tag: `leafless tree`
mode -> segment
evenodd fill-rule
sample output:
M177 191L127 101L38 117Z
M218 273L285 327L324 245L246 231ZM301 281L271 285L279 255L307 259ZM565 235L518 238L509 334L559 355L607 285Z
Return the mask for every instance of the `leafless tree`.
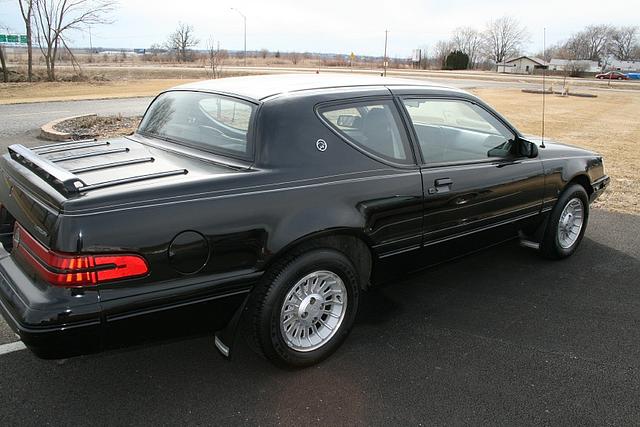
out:
M194 30L191 25L180 22L176 30L170 34L167 44L168 49L175 51L179 62L186 62L189 58L189 49L199 44L199 40L194 37Z
M0 66L2 69L2 81L6 83L9 81L9 73L6 64L6 53L3 45L0 45ZM4 30L5 28L1 23L0 26L0 30ZM7 32L9 32L7 27Z
M208 73L211 79L215 79L221 77L222 66L223 62L227 55L227 53L225 50L221 50L219 42L215 42L212 36L207 43L207 61Z
M440 69L444 68L446 58L454 49L454 44L450 41L440 40L435 44L434 49L434 59L436 66Z
M459 50L466 54L469 58L469 68L475 68L482 44L482 35L476 29L469 27L459 27L454 30L452 40L454 50Z
M295 65L299 62L301 55L299 52L290 52L289 55L288 55L292 63Z
M547 46L544 51L539 51L534 55L538 58L540 58L547 62L550 62L552 58L560 58L560 53L563 49L563 45L559 43L549 46Z
M33 18L33 12L34 4L36 0L18 0L19 5L22 17L25 25L25 29L27 40L28 68L27 78L30 83L33 78L32 64L33 64L32 26Z
M612 33L613 29L608 25L591 25L586 27L583 31L573 34L565 44L565 49L569 51L576 59L585 60L600 61L604 59L608 52L611 44Z
M496 64L500 63L512 56L516 55L523 47L523 45L529 41L530 36L526 28L515 18L507 16L502 17L488 22L483 33L483 39L484 49L486 56Z
M8 70L6 65L5 54L4 46L0 45L0 66L2 67L3 79L3 83L7 83L9 79L9 75Z
M260 55L262 59L268 58L267 57L269 53L269 50L265 48L264 48L260 50Z
M633 56L634 50L638 48L640 44L639 38L640 32L640 28L637 26L626 26L612 30L611 35L611 51L616 58L620 60L627 60L638 59Z
M34 0L34 16L39 47L44 57L47 69L47 76L49 81L55 81L56 77L55 70L56 60L60 49L67 50L73 61L77 64L68 46L66 35L71 31L84 29L86 26L100 24L111 23L109 16L116 6L115 1L105 0Z

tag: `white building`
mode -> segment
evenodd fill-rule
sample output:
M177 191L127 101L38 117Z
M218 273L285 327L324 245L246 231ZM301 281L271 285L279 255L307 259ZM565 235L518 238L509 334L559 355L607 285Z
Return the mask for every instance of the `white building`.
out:
M548 67L548 64L543 60L538 58L526 56L521 56L497 64L497 71L501 73L520 74L532 74L535 69L544 69Z
M549 63L549 70L554 71L565 71L569 68L569 71L574 70L581 70L585 72L599 73L602 70L598 62L599 61L581 60L572 60L560 59L552 58Z

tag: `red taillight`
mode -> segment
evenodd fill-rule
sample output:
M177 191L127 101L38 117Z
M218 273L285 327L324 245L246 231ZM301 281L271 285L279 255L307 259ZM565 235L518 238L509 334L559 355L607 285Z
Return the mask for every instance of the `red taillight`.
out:
M90 286L109 281L139 277L148 274L148 266L145 260L140 255L126 254L112 254L74 255L57 253L46 248L37 241L16 222L14 233L14 247L37 271L42 278L53 285L65 287L79 287Z

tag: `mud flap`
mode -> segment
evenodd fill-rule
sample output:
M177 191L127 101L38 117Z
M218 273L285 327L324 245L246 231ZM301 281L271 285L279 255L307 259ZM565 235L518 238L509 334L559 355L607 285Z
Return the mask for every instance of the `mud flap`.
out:
M230 359L232 351L236 344L237 338L237 333L240 326L242 318L251 294L249 292L225 328L215 333L214 338L215 346L225 358Z
M540 223L536 228L532 234L527 234L522 230L518 231L520 244L523 247L536 250L540 250L540 244L544 237L548 223L550 212L544 214L543 220Z

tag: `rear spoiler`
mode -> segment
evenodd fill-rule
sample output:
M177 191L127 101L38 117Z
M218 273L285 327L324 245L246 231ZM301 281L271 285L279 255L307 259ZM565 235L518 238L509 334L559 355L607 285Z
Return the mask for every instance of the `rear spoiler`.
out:
M80 189L86 185L79 177L67 170L62 168L54 163L40 156L35 152L20 144L13 144L7 148L12 159L26 166L36 174L54 187L63 189L65 193L70 194L79 193Z

